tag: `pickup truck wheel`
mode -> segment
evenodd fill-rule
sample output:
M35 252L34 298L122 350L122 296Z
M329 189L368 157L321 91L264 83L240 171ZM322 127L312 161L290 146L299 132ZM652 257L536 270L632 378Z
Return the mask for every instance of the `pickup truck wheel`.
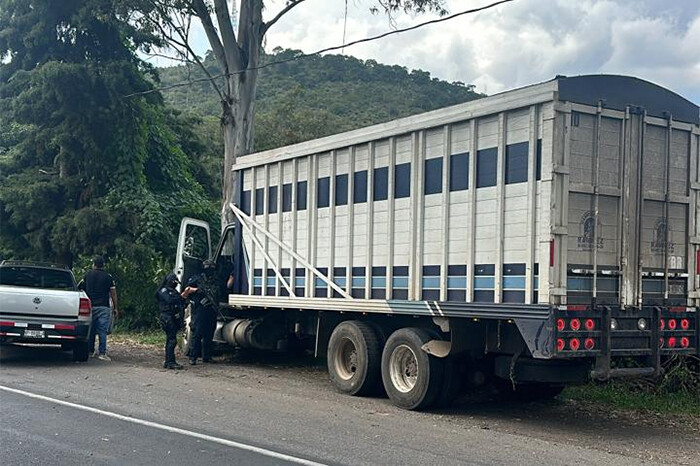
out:
M87 361L89 357L88 344L87 342L75 342L73 345L73 360L77 362L83 362Z
M332 382L340 391L347 394L360 396L370 394L376 391L380 379L381 347L379 338L372 326L360 321L344 321L336 327L330 337L327 354L328 371Z
M394 332L387 341L382 356L382 379L387 395L396 406L411 410L418 410L425 409L434 404L442 389L446 361L429 355L420 348L433 338L424 330L416 328L404 328Z

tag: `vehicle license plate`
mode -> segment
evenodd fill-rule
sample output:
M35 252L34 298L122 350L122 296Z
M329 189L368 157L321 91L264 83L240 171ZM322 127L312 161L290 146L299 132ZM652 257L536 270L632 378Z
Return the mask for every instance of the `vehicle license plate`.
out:
M28 329L24 331L24 337L31 338L44 338L46 333L42 330L30 330Z

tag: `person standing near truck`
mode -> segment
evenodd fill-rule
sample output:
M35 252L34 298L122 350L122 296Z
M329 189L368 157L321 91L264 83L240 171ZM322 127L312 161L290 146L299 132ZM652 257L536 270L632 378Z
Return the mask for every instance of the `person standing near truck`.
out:
M112 315L118 318L117 294L112 276L104 270L105 261L103 257L98 255L93 259L93 268L86 274L79 287L86 292L91 301L92 307L92 324L88 340L89 352L95 357L103 361L112 361L107 354L107 335L109 331ZM99 335L99 350L95 351L95 337Z
M194 324L193 343L190 348L189 361L191 365L195 365L200 356L204 363L212 363L213 337L216 328L216 323L218 312L218 302L219 288L215 277L216 265L212 260L205 260L202 265L204 272L191 278L182 294L183 298L189 298L193 305L192 316Z
M177 332L184 327L184 311L186 304L185 300L175 288L179 283L177 277L174 273L170 273L166 277L156 293L156 298L158 302L160 310L160 322L166 334L165 355L165 361L163 367L166 369L181 369L184 367L177 363L175 356L175 349L177 342Z

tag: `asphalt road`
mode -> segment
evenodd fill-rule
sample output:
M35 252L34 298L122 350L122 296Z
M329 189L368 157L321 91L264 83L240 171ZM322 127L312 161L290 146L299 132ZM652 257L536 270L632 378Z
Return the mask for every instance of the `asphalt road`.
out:
M111 364L93 360L85 364L72 363L68 354L46 348L23 348L3 347L0 351L0 385L52 398L70 405L0 390L0 443L4 464L247 464L293 464L306 461L328 464L369 465L383 464L572 465L694 464L700 456L700 442L695 433L642 425L628 419L607 418L578 412L576 407L560 402L522 406L469 404L447 411L428 413L405 412L394 407L386 399L352 398L334 392L321 368L309 366L307 362L272 358L262 363L244 359L210 366L198 365L179 372L159 370L160 359L153 349L135 349L113 345Z

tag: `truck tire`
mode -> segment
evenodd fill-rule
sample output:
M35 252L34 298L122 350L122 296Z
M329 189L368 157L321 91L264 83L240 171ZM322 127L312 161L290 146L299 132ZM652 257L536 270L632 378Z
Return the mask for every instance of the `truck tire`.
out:
M368 324L355 320L349 320L339 324L334 330L328 343L328 372L334 385L343 393L360 396L374 394L379 384L382 348L375 330Z
M464 365L449 358L445 360L445 370L442 385L438 396L434 405L437 408L449 408L461 393L464 387L464 380L466 375L464 371Z
M74 343L73 347L72 354L73 361L79 362L83 362L87 361L89 357L88 343L86 342L79 341Z
M378 336L374 329L366 323L359 321L346 321L339 324L332 333L329 342L327 353L327 363L329 375L332 382L338 390L346 394L359 396L371 394L376 391L380 379L381 347Z
M433 338L424 330L416 328L404 328L396 331L388 338L382 356L382 379L387 394L395 406L410 410L419 410L428 408L434 404L442 389L445 366L445 361L429 355L420 348Z

